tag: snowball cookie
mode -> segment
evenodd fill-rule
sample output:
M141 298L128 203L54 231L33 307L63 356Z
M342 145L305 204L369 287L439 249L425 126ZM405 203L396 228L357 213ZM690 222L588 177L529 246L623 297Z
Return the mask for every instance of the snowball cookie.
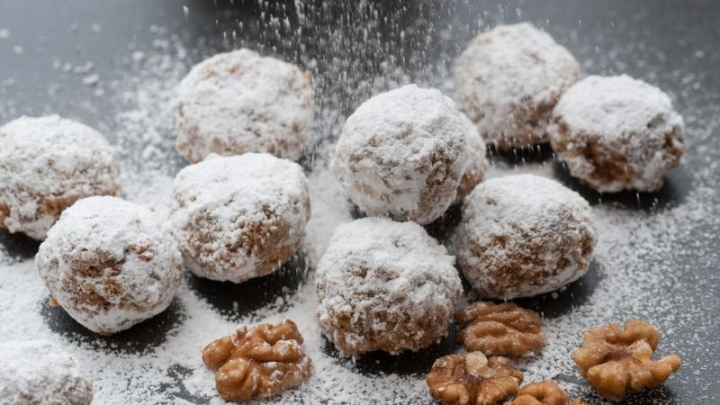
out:
M101 134L82 124L53 115L38 118L22 117L0 127L0 227L6 228L12 233L21 232L37 240L44 240L47 232L63 211L79 199L95 195L114 195L119 189L119 168L114 158L112 148Z
M266 154L248 154L230 157L210 156L202 162L185 168L179 172L173 183L174 200L171 217L172 227L187 267L198 276L221 281L241 282L271 273L292 257L304 240L306 224L310 217L310 204L307 180L302 169L298 164Z
M549 123L552 110L561 94L580 78L580 70L577 62L567 49L555 42L551 36L527 23L497 27L476 37L458 59L455 68L455 78L459 100L472 121L476 123L481 136L487 141L492 141L502 150L524 147L549 141L546 128Z
M683 119L673 108L670 98L659 89L644 82L623 75L612 77L590 76L570 88L561 99L553 114L554 124L551 128L551 144L559 159L565 162L571 175L590 187L601 192L615 192L627 189L650 192L659 190L663 184L663 176L671 169L678 165L685 150Z
M182 267L182 258L172 237L163 230L151 211L143 206L114 197L91 197L79 201L65 211L40 247L35 259L40 275L55 301L62 307L78 322L94 332L105 335L124 330L165 310L170 304L181 283Z
M0 403L7 405L30 405L34 404L53 405L90 405L93 398L92 383L81 374L71 356L49 341L43 340L1 341L0 344Z
M422 89L413 84L372 97L365 102L347 119L336 147L332 164L332 169L342 185L346 195L368 216L388 216L396 220L410 220L423 224L428 224L442 215L450 205L470 191L483 178L487 164L484 144L473 125L464 114L456 110L454 102L435 89Z
M317 268L316 281L319 301L318 324L328 339L333 342L343 356L357 356L366 352L381 350L397 355L404 350L417 350L427 346L447 335L458 298L462 291L459 275L454 266L454 258L448 254L446 248L429 236L421 226L412 222L398 223L387 218L376 217L361 219L339 226Z
M200 161L210 154L231 155L253 152L265 152L292 160L299 159L309 137L314 115L314 92L311 86L309 73L302 72L298 67L270 57L263 57L245 48L231 52L218 54L196 65L180 83L176 107L177 151L192 163Z
M451 238L451 242L464 275L481 296L488 298L511 299L550 292L576 280L586 273L596 241L589 204L581 196L553 180L533 175L514 175L488 180L478 186L465 200L462 210L462 219Z

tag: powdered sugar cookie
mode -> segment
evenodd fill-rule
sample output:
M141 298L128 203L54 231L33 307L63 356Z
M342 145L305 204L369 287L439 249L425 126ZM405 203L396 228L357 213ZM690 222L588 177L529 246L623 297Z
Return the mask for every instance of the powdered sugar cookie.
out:
M54 115L36 118L23 117L10 122L0 128L0 227L6 228L11 232L21 232L37 240L44 240L47 232L63 211L79 199L95 195L114 195L119 187L118 181L119 169L111 147L100 133L82 124Z
M0 382L0 403L7 405L22 405L37 404L60 405L90 405L93 398L92 384L86 377L81 374L71 356L49 341L45 340L24 340L22 341L7 341L0 343Z
M174 203L171 217L173 232L178 242L187 267L196 275L214 280L240 282L271 273L292 257L301 244L305 236L305 226L310 217L310 206L307 181L301 167L295 163L266 154L249 153L241 156L223 157L212 155L202 162L185 168L179 172L173 183Z
M170 304L180 285L182 272L182 258L171 235L167 234L151 212L143 206L114 197L91 197L79 201L65 211L40 247L35 261L40 275L55 301L77 321L94 332L105 335L124 330L165 310Z
M476 123L481 136L487 141L493 142L502 150L527 146L549 141L546 129L550 121L552 110L561 94L581 77L577 62L567 49L557 43L547 34L526 23L516 25L500 26L477 36L457 60L455 74L458 98L471 120Z
M571 175L596 190L606 192L615 192L627 189L642 191L656 191L662 187L664 174L678 165L685 150L683 119L675 110L669 97L659 89L642 81L623 75L612 77L590 76L570 88L560 100L553 115L554 124L551 129L551 143L560 160L566 163Z
M468 192L483 179L487 164L484 144L473 125L465 115L456 110L454 103L437 90L420 88L415 85L409 85L376 96L365 102L348 118L336 147L332 164L333 170L342 185L346 195L368 216L388 216L396 220L412 220L422 224L428 224L442 215L448 207Z
M579 278L586 273L596 240L589 204L575 192L550 179L528 174L493 178L482 183L466 198L462 210L462 219L451 238L458 262L466 278L483 297L506 299L531 296L553 291Z
M316 282L319 301L318 320L321 329L328 339L335 344L343 356L357 356L366 352L382 350L396 355L404 350L417 350L425 347L447 335L457 301L462 291L459 275L453 265L454 259L445 248L427 234L423 228L412 222L398 223L386 218L365 218L339 226L317 268Z
M176 107L177 151L192 163L200 161L210 154L231 155L253 152L265 152L292 160L300 159L309 137L314 115L314 92L311 86L309 74L301 71L298 67L271 57L262 57L252 50L242 49L230 52L218 54L196 65L180 83Z

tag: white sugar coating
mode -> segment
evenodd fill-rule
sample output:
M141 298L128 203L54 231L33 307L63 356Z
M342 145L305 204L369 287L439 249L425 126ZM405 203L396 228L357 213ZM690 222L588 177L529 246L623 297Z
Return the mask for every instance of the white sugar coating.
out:
M78 199L94 195L114 195L118 189L119 167L113 156L113 149L100 133L82 124L53 115L41 117L20 117L0 127L0 226L4 226L11 232L22 232L35 239L42 240L62 211Z
M581 343L583 329L638 316L658 327L661 337L658 354L675 352L683 356L684 366L661 389L628 400L631 404L719 403L713 342L717 312L713 305L720 281L711 270L720 260L716 243L720 228L720 149L712 146L720 125L720 109L712 93L696 90L707 83L690 68L696 60L677 58L678 70L666 71L657 63L664 55L651 49L639 50L640 38L597 50L595 41L574 40L573 33L553 24L559 40L572 45L589 71L596 72L633 67L643 72L650 65L659 83L684 82L673 89L686 119L689 148L685 168L669 181L675 193L669 201L662 198L650 212L635 206L619 206L606 202L592 207L599 238L592 271L566 289L555 302L550 296L539 297L548 344L537 357L519 361L526 383L554 377L574 397L581 396L588 404L607 405L580 378L570 352ZM159 342L134 328L121 336L134 344L130 350L102 338L90 339L50 327L54 319L42 311L48 296L31 261L11 244L4 245L9 257L0 260L0 340L39 337L51 340L73 356L92 380L97 404L226 404L216 395L213 372L202 365L201 348L219 336L232 332L237 325L294 319L305 339L304 348L313 361L313 376L301 387L263 401L268 404L363 404L396 403L434 404L427 391L423 366L413 357L389 364L380 358L377 369L366 367L376 359L340 360L329 350L316 322L317 300L312 271L298 289L277 294L277 302L255 310L239 306L230 318L193 288L181 287L171 328L158 330ZM117 72L118 82L107 80L109 108L98 115L113 128L105 133L117 135L118 153L123 168L122 191L128 200L159 207L172 195L171 180L183 161L174 149L172 100L177 84L192 63L202 59L213 47L203 43L186 48L182 39L163 27L151 26L150 33L170 46L154 50L137 43L130 51L120 51L118 58L131 61ZM382 66L368 75L356 68L358 54L347 55L347 26L322 25L328 32L322 55L300 55L304 66L313 66L315 56L320 67L309 68L320 85L317 139L339 135L347 102L354 105L374 94L412 82L452 92L452 78L447 70L457 44L467 36L465 24L432 27L432 19L418 21L410 27L427 35L406 35L405 42L381 42L372 13L381 3L361 2L342 5L360 11L350 28L367 29L367 42L353 42L353 48ZM322 148L308 176L313 210L304 249L320 255L338 223L349 221L350 213L333 175L326 168L329 154ZM496 159L488 176L528 172L556 178L553 161L512 166ZM426 65L408 64L392 56L409 50L421 62L428 48L410 49L420 41L435 38L442 56ZM27 111L21 100L0 96L0 114L7 118ZM301 2L308 24L322 24L312 2ZM609 32L634 36L636 23L622 27L618 19L616 27L599 33L600 40ZM267 38L275 38L275 26L258 25ZM694 43L709 58L713 57L712 44ZM253 39L238 35L238 45L257 46ZM652 203L645 194L638 197L644 208ZM453 352L434 348L427 357ZM300 40L292 36L282 40L283 47ZM146 55L142 60L132 61L137 48ZM400 29L392 14L387 23ZM443 3L442 10L454 11L453 5ZM495 19L498 12L489 11L487 19ZM155 328L155 319L142 324ZM682 184L685 175L689 189ZM640 22L649 22L650 14Z
M334 172L348 197L368 216L388 216L397 220L412 220L422 224L428 224L442 215L458 198L458 190L464 180L472 183L469 189L482 180L486 166L485 147L469 119L455 108L455 103L436 89L422 89L415 85L408 85L373 97L365 102L347 119L336 147L332 164Z
M460 278L454 266L455 259L448 254L446 248L428 235L422 227L412 222L398 223L386 218L377 217L360 219L338 226L317 268L316 279L319 301L318 322L323 332L345 356L354 356L376 350L384 350L396 355L405 349L418 350L446 336L462 288Z
M215 280L240 282L270 273L292 257L303 241L307 222L310 217L310 205L307 180L301 167L296 163L267 154L248 153L240 156L223 157L212 154L202 162L182 169L173 182L173 203L171 217L171 225L187 267L197 275Z
M246 49L218 54L196 65L180 83L176 107L177 141L177 151L191 162L198 162L210 154L232 155L250 152L269 152L279 157L295 160L300 158L306 146L314 115L314 94L308 73L303 73L298 67L271 57L262 57L256 52Z
M176 244L171 235L163 231L160 224L149 210L143 206L114 197L101 197L97 196L80 200L64 212L41 245L35 259L40 275L50 293L61 307L78 322L92 331L102 334L111 334L131 327L162 312L169 306L181 283L182 260Z
M494 142L501 148L521 147L548 141L546 130L552 109L560 95L580 78L580 70L577 62L567 49L556 43L550 35L535 28L527 22L514 25L502 25L476 36L457 60L454 72L458 99L472 121L476 123L481 136L488 142Z
M578 279L587 272L596 238L592 223L590 205L580 195L553 180L529 174L521 174L489 179L477 187L466 199L462 209L462 219L454 233L452 245L460 266L467 279L482 297L508 299L538 295L556 290Z
M70 355L48 340L15 340L13 341L0 341L0 402L4 405L27 405L32 404L55 405L90 405L93 398L92 384L80 371Z
M572 175L599 191L614 192L626 189L635 189L641 191L655 191L663 185L662 178L669 170L678 165L684 150L684 123L682 118L675 110L669 97L661 90L643 81L634 79L626 75L609 77L589 76L571 87L561 98L553 114L555 124L550 129L552 144L560 160L564 161Z

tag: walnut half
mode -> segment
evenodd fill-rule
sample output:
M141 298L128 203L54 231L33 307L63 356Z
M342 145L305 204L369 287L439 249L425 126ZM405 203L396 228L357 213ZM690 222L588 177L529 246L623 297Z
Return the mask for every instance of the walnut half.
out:
M503 357L492 357L488 359L485 355L479 352L473 352L466 355L459 354L446 356L436 360L426 380L433 398L441 400L448 405L493 405L498 404L508 397L517 394L521 382L523 377L522 372L514 368L508 359Z
M239 327L235 334L218 339L206 346L202 356L205 365L216 370L216 389L223 398L230 401L247 401L257 397L262 398L277 394L280 390L299 386L310 376L311 362L302 349L303 338L292 321L288 320L277 325L263 324L251 328L246 326Z
M522 308L513 303L496 304L483 302L478 302L458 311L455 316L457 321L463 328L458 335L458 339L470 350L483 352L487 355L500 355L523 356L537 353L546 345L546 339L541 330L541 321L539 316L536 312Z
M519 391L517 397L512 401L504 403L506 405L586 405L582 400L577 399L570 403L567 393L555 382L551 380L528 384Z
M679 368L681 361L677 355L668 355L657 361L652 361L652 356L658 344L658 332L652 325L638 320L628 320L622 328L615 323L586 331L584 335L584 345L574 351L573 357L580 370L581 374L599 394L610 400L617 401L621 400L629 390L638 391L660 385L674 372Z

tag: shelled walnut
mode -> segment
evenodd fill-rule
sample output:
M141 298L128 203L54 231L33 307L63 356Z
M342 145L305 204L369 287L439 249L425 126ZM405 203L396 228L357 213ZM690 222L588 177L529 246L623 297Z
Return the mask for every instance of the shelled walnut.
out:
M587 405L580 399L576 399L570 403L567 393L555 382L551 380L546 381L538 382L527 385L521 389L515 399L504 404L507 405Z
M246 401L256 398L262 398L274 395L283 389L297 387L308 379L312 363L302 350L303 339L294 322L288 320L277 325L263 324L254 327L242 326L232 335L217 339L204 348L202 358L206 366L217 371L216 376L216 387L219 394L225 399L231 401Z
M539 316L536 312L522 308L513 303L496 304L484 302L478 302L458 311L455 316L457 321L463 328L458 335L458 339L470 350L483 352L488 355L502 355L523 356L538 353L546 344L546 339L541 330L541 321Z
M508 359L503 357L492 357L488 359L485 355L479 352L473 352L466 355L457 354L445 356L435 361L431 371L426 378L432 397L442 401L448 405L491 405L498 404L508 397L517 394L521 382L523 377L522 372L514 368Z
M652 361L652 356L658 344L658 332L652 325L638 320L628 320L622 328L615 323L586 331L584 335L584 345L574 351L573 357L580 370L582 376L596 389L598 393L609 400L618 401L624 397L629 390L638 391L660 385L674 372L679 368L681 361L677 355L668 355L657 361Z

